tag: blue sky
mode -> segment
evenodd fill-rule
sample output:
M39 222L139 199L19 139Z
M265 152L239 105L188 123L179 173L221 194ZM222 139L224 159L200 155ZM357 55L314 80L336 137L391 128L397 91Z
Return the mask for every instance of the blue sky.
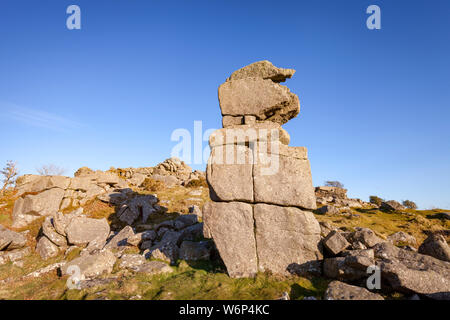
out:
M441 207L450 208L450 2L446 0L420 1L335 1L250 1L218 0L199 1L115 0L42 0L38 1L4 0L0 2L0 164L10 159L18 162L21 173L35 173L35 167L50 163L66 168L68 176L81 166L105 170L111 166L124 167L152 166L168 157L175 144L169 137L176 128L185 128L192 132L195 120L202 121L203 129L222 127L216 89L232 71L253 62L266 59L278 66L297 69L296 75L285 83L301 100L300 115L283 126L291 134L291 145L308 147L314 184L321 185L324 180L340 180L348 188L350 196L364 199L373 194L389 199L416 201L421 208ZM373 3L381 7L381 30L367 30L365 9ZM67 30L66 25L66 9L71 3L81 7L81 30ZM205 170L204 163L192 167Z

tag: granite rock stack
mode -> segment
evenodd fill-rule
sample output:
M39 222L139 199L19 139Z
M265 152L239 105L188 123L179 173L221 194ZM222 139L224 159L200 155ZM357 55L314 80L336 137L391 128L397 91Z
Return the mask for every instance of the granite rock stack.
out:
M212 201L205 204L203 216L205 236L213 238L215 243L231 277L252 277L259 271L267 271L277 274L286 274L290 266L295 265L306 266L310 263L322 258L320 246L320 227L312 212L316 207L316 201L306 147L288 147L290 135L280 126L298 115L300 108L299 98L286 87L278 84L292 77L296 70L275 67L268 61L260 61L235 71L219 88L219 102L221 107L223 128L212 133L209 140L211 152L207 167L207 180Z

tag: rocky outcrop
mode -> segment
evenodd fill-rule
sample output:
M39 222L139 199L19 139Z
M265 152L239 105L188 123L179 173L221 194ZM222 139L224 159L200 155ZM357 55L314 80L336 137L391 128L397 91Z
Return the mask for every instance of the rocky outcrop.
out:
M41 216L50 216L54 215L59 211L69 207L77 207L84 204L100 195L116 188L126 187L128 184L116 175L111 173L98 171L93 173L81 173L76 177L72 178L60 176L49 176L27 175L23 176L18 179L17 186L18 193L21 197L15 202L13 213L13 227L23 227Z
M288 147L290 136L280 125L295 117L299 112L299 98L287 88L277 83L293 76L294 70L277 68L267 61L260 61L234 72L227 81L219 87L219 101L223 118L223 128L213 132L210 137L211 154L207 166L207 180L213 202L207 203L203 209L204 233L205 237L212 237L231 277L249 277L260 271L267 271L277 274L288 274L288 266L301 266L321 258L320 235L320 227L311 210L316 209L316 202L306 147Z
M372 207L372 204L363 201L359 199L347 198L347 189L342 188L338 187L324 186L320 186L315 188L315 193L318 204L328 206L338 207L353 208ZM333 210L329 211L323 207L318 210L324 210L323 214L339 214L339 211Z
M121 221L131 224L137 220L141 212L144 223L149 215L159 210L156 197L149 195L138 195L130 190L130 186L140 187L147 178L151 178L160 181L166 186L184 185L191 181L205 178L205 173L200 171L194 171L182 161L176 158L169 158L156 166L144 168L111 169L107 171L94 171L86 167L80 168L75 174L75 178L57 176L24 175L17 179L16 186L18 198L15 203L13 213L13 227L18 228L23 227L42 216L52 216L62 210L69 208L77 208L96 198L114 205L119 205L128 200L119 213Z
M27 238L25 233L21 233L10 230L0 225L0 266L8 262L13 262L15 265L21 262L20 260L31 253L30 248L26 247L27 243Z
M46 260L57 255L63 250L68 250L72 246L77 246L82 248L86 248L86 252L91 252L97 249L102 249L105 245L110 232L110 227L106 219L93 219L82 215L82 208L67 214L63 214L59 211L56 215L46 217L42 225L42 234L37 241L36 250L40 255L42 259Z

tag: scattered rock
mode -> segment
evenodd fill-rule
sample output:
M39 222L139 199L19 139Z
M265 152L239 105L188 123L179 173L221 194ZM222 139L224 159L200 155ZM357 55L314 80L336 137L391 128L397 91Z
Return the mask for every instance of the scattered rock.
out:
M94 278L104 273L111 273L116 260L115 255L109 250L103 250L93 254L89 254L81 256L65 264L61 269L63 275L68 275L69 268L72 266L74 267L78 267L80 272L81 280L88 278Z
M204 260L209 260L210 256L211 249L211 245L209 241L191 242L193 241L183 241L181 244L179 254L179 258L183 260L191 261Z
M328 286L324 296L324 300L385 300L381 295L371 292L367 289L351 285L338 281L332 281Z
M398 202L394 200L389 200L391 201L382 202L380 209L388 211L398 211L405 210L405 207L403 206Z
M323 206L317 210L319 212L317 213L331 215L336 215L340 214L340 211L335 206L331 205L325 205L327 206Z
M331 231L328 235L323 241L323 243L325 247L331 254L336 255L338 254L350 246L350 244L339 232L335 231Z
M368 266L375 265L374 256L374 251L370 249L366 250L356 250L347 252L346 256L342 257L328 258L324 260L324 275L330 278L339 280L344 281L352 281L362 279L368 277L367 270Z
M105 218L101 219L95 219L84 217L74 217L70 222L66 228L65 233L67 234L68 242L75 245L86 245L95 240L98 241L105 241L108 237L110 232L110 228L108 223Z
M23 248L26 244L27 243L27 239L25 235L8 229L0 225L0 250L11 250Z
M430 234L420 246L418 250L419 253L431 256L440 260L450 262L450 248L445 239L442 235L434 234Z
M54 257L59 254L59 249L57 245L56 245L45 236L42 236L38 241L36 246L36 250L44 261L50 258Z
M391 243L395 245L403 244L416 245L416 241L417 242L415 237L404 232L400 231L393 234L388 237L387 240Z
M173 271L173 269L165 263L160 261L148 261L132 269L135 271L140 273L144 273L150 275L165 274L174 272Z
M31 254L31 252L30 248L26 247L26 248L19 249L15 249L10 251L0 251L0 265L2 265L8 262L12 262L17 264L15 265L18 266L17 263L20 262L25 257Z
M356 230L352 235L353 242L354 241L358 241L363 244L369 248L373 247L374 246L379 243L384 242L384 240L377 236L376 235L371 229L365 228L355 228Z
M109 240L105 247L107 249L111 249L115 248L124 247L128 245L128 239L132 238L135 234L132 227L128 226L127 226L122 229L122 230Z
M133 269L145 263L146 259L141 255L137 254L125 254L121 256L119 266L120 268L124 268Z

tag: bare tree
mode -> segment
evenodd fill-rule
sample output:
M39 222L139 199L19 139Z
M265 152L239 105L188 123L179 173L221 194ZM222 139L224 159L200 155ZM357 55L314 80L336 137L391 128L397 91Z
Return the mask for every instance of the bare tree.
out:
M340 183L342 182L336 181L325 181L325 185L328 186L333 187L344 188L344 184Z
M47 165L43 165L40 167L35 169L37 170L38 174L47 176L48 175L62 175L67 170L63 168L55 165L53 164L48 164Z
M14 184L18 174L17 164L10 160L6 162L6 166L1 170L0 169L0 173L3 177L2 182L3 182L3 186L0 192L2 196L6 190L8 186Z

